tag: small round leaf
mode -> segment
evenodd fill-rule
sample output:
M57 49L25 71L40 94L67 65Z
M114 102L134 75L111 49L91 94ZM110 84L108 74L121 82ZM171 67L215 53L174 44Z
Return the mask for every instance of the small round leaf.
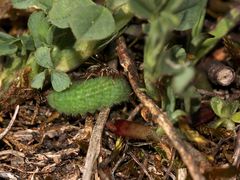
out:
M71 81L69 77L66 73L59 71L54 70L54 71L51 72L51 83L54 90L58 92L62 91L69 87L71 83Z
M77 40L81 39L82 40L98 40L103 39L111 35L115 30L115 22L111 13L108 9L102 6L96 5L92 5L84 7L79 6L79 8L72 12L72 15L70 21L70 28L72 29L73 33Z
M43 67L48 68L53 68L53 65L50 53L50 48L46 47L40 47L36 50L35 55L35 57L38 64Z
M223 117L223 113L222 112L225 105L224 99L223 101L221 98L217 97L213 97L212 99L211 97L210 105L211 103L211 107L215 114L220 117Z
M45 71L42 72L36 75L33 79L31 83L31 87L34 88L38 89L42 89L44 83L45 77Z
M52 8L49 13L49 18L51 22L51 23L60 28L65 28L69 27L69 22L71 15L72 17L72 12L76 9L77 12L79 9L79 7L84 7L92 4L94 3L90 0L56 0L58 1L54 1L52 5Z

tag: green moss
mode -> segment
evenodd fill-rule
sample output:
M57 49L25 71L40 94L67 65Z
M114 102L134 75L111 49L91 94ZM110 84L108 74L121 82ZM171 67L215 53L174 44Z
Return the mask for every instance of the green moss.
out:
M82 115L88 112L93 112L104 107L109 107L115 104L117 104L127 100L130 93L130 88L127 82L122 78L103 77L95 78L94 79L86 80L80 83L75 83L68 89L62 92L53 92L48 95L47 99L50 106L63 113L75 115L80 114Z

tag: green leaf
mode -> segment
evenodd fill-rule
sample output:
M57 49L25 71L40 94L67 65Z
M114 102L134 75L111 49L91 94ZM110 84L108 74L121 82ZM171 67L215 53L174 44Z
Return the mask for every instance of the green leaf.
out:
M15 40L16 38L6 33L2 32L0 32L0 43L6 42L10 42L9 43Z
M128 3L129 0L106 0L105 3L107 7L108 8L112 10L114 10L121 7L122 6L127 3Z
M99 43L95 40L91 41L87 41L77 40L74 46L74 48L79 54L81 59L86 59L88 58L97 52L98 44Z
M202 43L198 46L197 47L197 51L195 57L196 57L195 61L197 61L204 56L215 46L218 41L222 38L238 23L240 19L240 14L239 7L235 7L230 10L230 11L226 16L219 20L219 21L213 30L212 30L208 33L214 37L208 38Z
M230 119L226 119L223 123L222 126L226 128L228 130L232 130L232 131L236 129L235 123Z
M184 1L185 0L177 0L179 1L173 0L147 0L149 1L143 0L129 0L129 5L132 12L137 16L141 18L147 18L148 20L152 20L157 18L162 15L161 14L162 12L173 13L180 7L183 5Z
M50 54L50 48L46 47L41 47L37 49L35 53L35 57L38 64L43 67L48 68L53 68L53 65L52 60Z
M60 28L65 28L69 27L69 22L72 15L72 12L80 10L79 8L83 8L89 5L95 4L90 0L56 0L58 1L54 1L52 5L52 9L49 12L49 18L51 22L51 23ZM91 12L89 13L95 13L93 12L95 11ZM76 18L78 18L77 16Z
M176 103L176 100L173 88L171 86L167 86L167 93L166 102L163 103L165 103L165 107L167 108L165 108L168 114L170 115L174 112Z
M52 52L52 59L56 70L63 71L63 72L67 72L72 70L78 67L84 60L79 57L79 53L75 51L75 50L71 48L72 49L67 49L59 50L59 49L55 47Z
M147 18L147 19L151 17L152 15L156 13L157 8L155 7L157 7L155 1L156 0L147 0L149 1L143 0L129 0L129 4L132 12L137 16L143 18Z
M237 111L239 107L239 105L240 105L238 100L228 100L227 102L229 110L229 112L231 115L237 112Z
M51 83L54 90L58 92L62 91L66 89L70 86L71 82L71 81L69 77L66 73L58 71L55 71L55 70L51 72Z
M54 0L11 0L14 8L21 9L26 9L32 6L36 6L41 9L45 11L49 10L51 7L52 1Z
M119 31L132 19L133 15L129 7L129 3L127 2L130 0L106 0L106 7L111 10L116 24L115 32L117 32Z
M91 6L81 7L79 5L79 8L74 10L71 17L70 22L70 26L76 39L81 40L98 40L103 39L111 35L115 30L115 23L112 15L110 11L106 8L102 6L96 5L89 5Z
M50 10L52 6L53 0L36 0L36 6L45 11L49 11Z
M11 0L12 3L14 8L21 9L26 9L31 6L33 6L36 2L36 0Z
M212 108L215 114L222 118L229 118L238 110L239 106L239 102L238 100L232 101L222 100L221 98L217 97L213 97L210 102Z
M172 113L171 113L170 117L173 122L176 122L180 119L177 119L183 116L187 116L188 114L182 110L180 109L178 109L176 110Z
M34 51L35 50L34 43L32 36L24 34L25 35L20 36L18 39L21 41L22 47L23 48L30 51Z
M5 43L3 44L0 43L0 56L9 55L14 54L17 50L18 49L16 45L8 44Z
M10 55L15 53L16 52L18 48L16 44L14 44L14 43L19 40L18 39L6 33L2 32L0 32L0 56L6 55Z
M42 72L36 75L33 79L31 83L31 87L34 88L38 89L42 89L44 83L45 77L45 71Z
M201 34L204 23L206 11L205 7L204 9L202 9L201 13L198 19L195 23L193 27L192 26L192 31L191 33L192 37L195 37L200 35Z
M237 110L239 106L239 102L237 100L233 101L228 101L226 100L224 104L225 106L224 105L221 112L221 116L219 117L226 117L230 118Z
M53 29L51 25L49 23L45 15L42 11L38 12L34 12L29 18L28 22L28 26L34 41L35 45L36 48L46 45L46 44L51 45L53 40Z
M192 85L188 86L190 87L187 87L185 91L184 91L180 94L177 95L181 98L183 98L185 111L189 114L191 114L197 111L200 107L201 99L201 95L197 92L196 88Z
M184 69L179 73L179 74L173 77L172 82L172 86L174 90L174 92L178 94L183 92L187 86L192 80L195 74L194 68L192 67L188 67Z
M213 97L212 99L211 97L210 105L211 103L211 107L215 114L219 116L219 117L223 117L222 114L222 110L226 105L225 101L218 97Z
M149 31L148 29L148 34L144 48L144 79L147 89L149 95L157 101L157 95L158 93L154 85L160 79L165 75L172 75L174 71L178 71L181 67L176 64L172 59L172 54L173 50L175 53L175 47L171 50L166 50L166 43L168 39L170 31L178 24L178 18L171 13L166 12L162 12L160 17L151 21ZM161 25L164 24L164 26Z
M205 8L207 1L205 0L183 0L183 1L180 7L178 8L177 13L176 15L178 16L180 20L180 23L179 26L175 29L178 30L182 31L186 30L191 29L199 19L205 10Z
M26 66L31 68L31 71L28 76L30 82L31 81L32 81L35 76L42 70L39 70L43 68L40 66L39 65L36 60L34 53L33 52L29 54L27 61L25 65Z
M209 124L210 127L215 129L219 127L224 124L224 122L228 121L230 119L225 118L222 118L218 119L214 121Z
M199 49L199 48L203 42L207 39L212 38L212 35L205 33L201 33L195 36L192 35L191 43L193 46L193 50L191 51L196 51L196 53ZM192 33L193 35L193 32Z
M230 12L226 16L219 20L219 21L213 30L209 32L212 35L216 38L221 38L226 35L231 28L233 28L240 19L240 16L239 7L235 7L237 8L232 8Z
M23 56L27 55L27 50L32 51L36 50L35 49L34 43L32 37L32 36L25 34L22 35L17 38L15 38L15 42L14 43L21 51L21 55Z
M0 96L1 98L5 96L6 98L6 92L11 85L14 80L16 83L16 80L19 76L19 74L15 73L20 71L24 64L22 59L21 58L14 55L12 55L11 58L8 58L7 61L2 61L2 64L1 62L2 67L0 75L0 81L1 87ZM9 102L10 104L15 103L13 102Z
M34 46L32 37L30 35L24 34L18 37L14 37L6 33L0 32L0 55L8 55L16 53L16 52L18 49L21 50L21 55L26 55L26 51L28 50L32 51L35 49Z
M231 120L235 122L236 123L240 123L240 112L237 112L233 114L231 118Z

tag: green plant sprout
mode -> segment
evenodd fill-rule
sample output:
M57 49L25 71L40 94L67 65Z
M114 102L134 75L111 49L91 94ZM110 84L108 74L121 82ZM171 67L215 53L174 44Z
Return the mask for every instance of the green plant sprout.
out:
M239 107L240 104L238 100L224 100L219 97L213 97L210 102L211 106L211 107L214 112L219 118L210 124L211 127L216 128L220 127L221 126L225 127L230 130L234 130L235 126L235 123L240 123L240 111L238 111Z

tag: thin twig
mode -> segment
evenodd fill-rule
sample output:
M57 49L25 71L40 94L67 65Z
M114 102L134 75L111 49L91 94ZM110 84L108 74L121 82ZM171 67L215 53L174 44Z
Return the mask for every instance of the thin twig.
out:
M168 167L165 175L163 179L166 180L168 179L168 175L169 176L172 169L175 156L176 152L177 151L173 148L172 147L171 160L170 158L170 163L169 167Z
M7 127L0 135L0 140L6 135L11 128L15 120L19 110L19 105L17 105L15 109L14 115L13 116Z
M17 180L20 178L18 176L13 174L14 173L3 171L0 170L0 178L6 179Z
M31 179L29 180L34 180L35 179L35 175L39 172L39 168L37 167L35 171L36 172L31 175ZM37 178L36 177L36 179L37 179Z
M144 157L143 163L142 163L144 167L147 167L149 158L148 157L144 152L145 159ZM145 175L144 171L141 171L137 180L143 180L144 179L144 175Z
M153 180L153 179L146 169L142 163L140 163L133 153L130 152L128 153L133 159L141 168L149 179L149 180Z
M129 115L127 120L130 121L134 120L133 119L141 109L143 106L144 105L140 104L138 105L134 108L134 109Z
M22 173L29 174L35 174L36 172L36 170L34 171L27 171L23 169L18 168L20 167L16 167L6 164L2 164L4 163L0 164L0 167L4 167L14 170L18 171ZM49 172L37 172L39 174L44 174Z
M0 156L9 155L9 154L13 155L17 157L21 157L24 158L25 156L25 154L19 151L14 150L10 149L12 150L8 150L0 151Z
M220 97L224 97L225 95L226 94L214 92L203 89L197 89L197 92L203 95L213 97L217 96Z
M173 145L178 151L183 161L186 165L191 175L194 180L203 180L205 179L203 175L199 172L199 169L196 164L192 156L188 151L184 142L180 137L180 136L175 129L167 116L155 103L152 99L147 96L141 89L138 83L138 74L135 66L133 60L132 60L127 52L127 48L123 37L120 37L117 41L117 51L121 65L128 74L128 78L132 87L132 88L144 106L146 106L149 110L153 116L152 116L156 123L158 123L160 127L162 127L166 134L169 138L171 141Z
M233 156L233 166L236 166L236 168L239 168L240 162L240 128L238 128L237 132L236 143Z
M179 170L178 168L177 175L177 179L180 180L186 180L187 178L187 169L185 168L180 168Z
M106 122L107 121L110 110L110 108L105 108L100 112L96 121L96 124L93 130L90 141L89 146L87 153L86 159L83 176L82 175L82 179L86 180L90 180L91 178L93 167L97 159L100 152L101 142L102 136L102 132Z
M115 180L115 177L114 176L115 172L120 165L124 160L126 158L126 154L125 151L120 159L119 158L115 165L112 169L111 176L113 180Z

